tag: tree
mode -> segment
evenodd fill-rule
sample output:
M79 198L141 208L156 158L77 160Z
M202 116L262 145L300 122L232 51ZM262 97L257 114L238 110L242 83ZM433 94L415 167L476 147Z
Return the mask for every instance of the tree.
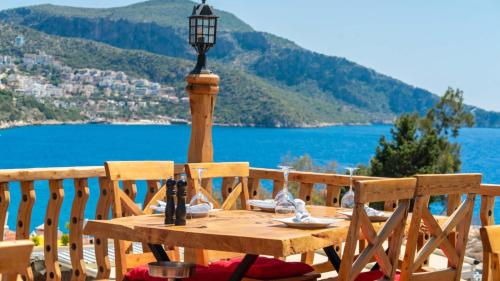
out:
M397 119L394 127L391 131L392 140L388 140L383 136L380 140L375 155L371 161L370 171L372 176L393 177L403 177L417 174L440 173L451 173L461 171L461 161L460 157L461 147L456 141L460 129L465 126L470 127L474 126L474 116L465 110L463 103L463 93L460 89L454 90L449 88L436 105L428 111L424 117L420 117L416 114L404 114ZM454 141L450 140L450 136Z

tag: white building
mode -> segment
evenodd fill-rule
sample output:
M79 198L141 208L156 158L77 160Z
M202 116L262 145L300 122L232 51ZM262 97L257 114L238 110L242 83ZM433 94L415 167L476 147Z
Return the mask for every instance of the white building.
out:
M14 43L15 47L19 47L17 48L23 47L25 43L25 39L23 35L18 35L15 39Z

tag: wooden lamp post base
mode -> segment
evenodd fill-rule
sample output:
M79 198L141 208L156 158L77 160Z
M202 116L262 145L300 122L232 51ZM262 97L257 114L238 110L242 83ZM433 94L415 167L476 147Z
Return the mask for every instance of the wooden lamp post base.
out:
M186 90L189 94L190 100L190 106L192 118L192 122L191 135L188 156L188 162L192 163L213 162L212 121L217 95L219 91L219 85L220 77L214 74L192 74L187 76L187 85Z

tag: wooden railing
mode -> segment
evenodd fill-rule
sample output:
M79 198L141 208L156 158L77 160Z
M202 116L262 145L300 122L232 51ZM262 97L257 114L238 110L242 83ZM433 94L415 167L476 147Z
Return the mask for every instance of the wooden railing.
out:
M340 193L342 187L349 186L350 182L349 176L345 175L307 172L292 171L289 175L289 182L299 184L298 197L303 200L308 204L312 204L312 195L315 185L324 185L326 189L325 201L325 205L330 206L339 206L340 202ZM282 171L270 169L250 168L249 185L249 193L251 198L258 198L263 190L258 190L262 188L261 181L264 180L269 180L273 182L272 198L283 188L284 182L284 176ZM353 180L376 179L373 177L365 177L355 176Z
M64 198L64 180L73 179L74 197L71 210L69 226L69 245L72 268L72 280L86 280L86 270L83 258L83 243L82 234L84 219L84 213L89 194L88 178L98 178L101 191L96 214L96 219L108 219L110 201L105 199L108 193L104 167L74 167L72 168L56 168L0 170L0 233L3 240L4 227L10 202L10 185L17 181L20 185L21 200L18 209L16 225L16 239L29 239L32 213L33 208L36 198L35 181L48 181L50 193L48 199L44 222L44 252L47 280L61 280L61 273L58 261L58 228L61 209ZM103 274L110 273L109 261L105 262L107 258L107 244L100 239L96 246L97 258L100 264L109 265L100 269Z
M495 225L494 212L494 206L496 197L500 197L500 185L484 184L481 187L481 197L480 218L482 226ZM483 250L483 281L493 281L492 277L490 273L491 259L490 253Z

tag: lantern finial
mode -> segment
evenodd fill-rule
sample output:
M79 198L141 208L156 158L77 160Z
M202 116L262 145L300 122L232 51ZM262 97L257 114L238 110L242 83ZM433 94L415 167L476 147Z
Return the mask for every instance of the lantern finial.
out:
M205 4L206 2L206 0L202 0L202 3Z

